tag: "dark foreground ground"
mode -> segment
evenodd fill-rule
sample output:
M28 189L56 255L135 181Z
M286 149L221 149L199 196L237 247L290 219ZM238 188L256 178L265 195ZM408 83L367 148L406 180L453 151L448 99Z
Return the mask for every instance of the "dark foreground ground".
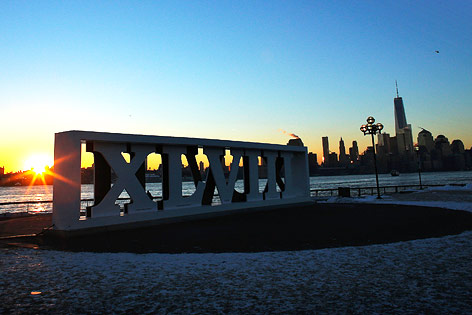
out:
M0 246L22 246L60 249L74 251L147 253L152 252L171 253L194 252L251 252L297 250L386 243L456 234L472 229L472 213L462 211L423 207L392 205L313 204L308 206L285 208L262 212L248 213L182 223L178 223L118 232L104 232L93 235L60 240L42 236L7 239L0 240ZM44 215L24 218L17 218L0 221L0 237L8 235L38 233L41 229L51 225L51 215Z

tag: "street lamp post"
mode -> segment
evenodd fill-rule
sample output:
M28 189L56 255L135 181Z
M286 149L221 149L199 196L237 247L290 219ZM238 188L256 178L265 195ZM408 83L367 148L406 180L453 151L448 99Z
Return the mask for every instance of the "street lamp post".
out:
M378 132L380 135L382 128L383 130L383 126L381 123L373 124L375 123L375 119L371 116L370 115L367 119L367 124L361 125L360 130L365 134L363 135L370 134L371 136L373 149L374 161L374 166L376 178L377 192L377 199L381 199L380 192L378 176L377 164L376 159L376 154L374 137Z
M414 148L417 155L418 165L418 172L419 178L420 190L422 190L422 186L421 173L421 166L420 153L420 149L419 145L415 145Z

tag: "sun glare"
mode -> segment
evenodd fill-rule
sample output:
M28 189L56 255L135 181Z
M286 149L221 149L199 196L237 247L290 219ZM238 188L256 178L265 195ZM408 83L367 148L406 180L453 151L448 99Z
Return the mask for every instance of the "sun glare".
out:
M50 156L43 154L37 154L32 156L26 160L24 165L26 170L32 170L36 173L41 173L45 172L46 168L47 167L51 167L53 164L53 160Z

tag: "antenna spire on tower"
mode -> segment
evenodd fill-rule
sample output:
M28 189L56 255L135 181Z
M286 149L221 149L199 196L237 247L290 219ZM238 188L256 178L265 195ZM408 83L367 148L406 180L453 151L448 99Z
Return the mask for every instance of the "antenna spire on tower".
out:
M399 96L398 89L397 80L395 80L396 90L397 99Z

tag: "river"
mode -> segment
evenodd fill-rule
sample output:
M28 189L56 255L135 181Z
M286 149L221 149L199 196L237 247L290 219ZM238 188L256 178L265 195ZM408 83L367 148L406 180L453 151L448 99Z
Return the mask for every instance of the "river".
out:
M34 213L47 213L52 211L52 204L48 203L4 205L1 203L29 201L45 201L52 200L53 196L53 190L51 185L43 186L28 186L0 187L0 214L7 213L25 212ZM353 188L368 187L376 186L374 175L370 174L368 175L321 176L310 177L310 189L330 189L340 187L349 187ZM421 173L423 185L454 184L463 184L472 183L472 171L462 171L460 172L433 172ZM389 174L379 174L379 180L380 186L413 185L419 184L418 173L409 173L394 177ZM160 183L148 183L145 188L155 196L162 196L162 187ZM93 185L82 185L82 199L93 199ZM194 185L190 182L183 182L183 194L188 195L192 194L194 190ZM243 191L243 185L242 181L238 181L236 185L236 190ZM265 184L265 180L260 180L260 190L262 191ZM125 191L120 197L126 197Z

